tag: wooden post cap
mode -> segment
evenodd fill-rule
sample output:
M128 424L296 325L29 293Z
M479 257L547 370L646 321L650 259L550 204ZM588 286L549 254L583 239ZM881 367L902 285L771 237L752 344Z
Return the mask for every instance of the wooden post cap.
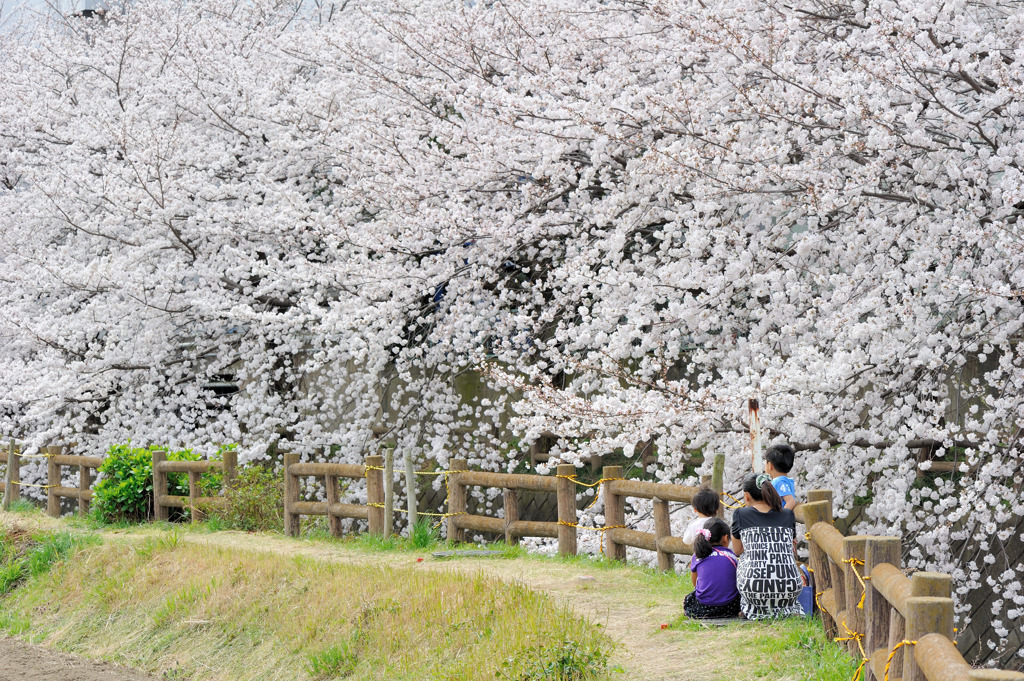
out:
M950 598L951 594L952 576L947 574L932 572L916 572L910 576L911 586L911 595L917 597L927 597Z

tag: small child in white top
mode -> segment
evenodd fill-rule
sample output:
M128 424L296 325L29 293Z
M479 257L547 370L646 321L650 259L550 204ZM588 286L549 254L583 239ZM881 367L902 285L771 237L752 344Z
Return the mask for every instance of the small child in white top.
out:
M693 545L699 530L704 528L705 521L716 516L721 506L719 494L710 488L705 486L699 489L692 499L691 505L698 517L689 523L683 534L682 539L686 544Z

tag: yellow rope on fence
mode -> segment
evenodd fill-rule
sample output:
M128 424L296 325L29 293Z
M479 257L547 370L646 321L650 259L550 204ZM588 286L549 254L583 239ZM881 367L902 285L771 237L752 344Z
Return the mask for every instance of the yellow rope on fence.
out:
M745 502L735 497L727 492L721 492L727 497L737 503L735 505L723 503L724 507L731 509L735 509L745 507Z
M918 641L904 639L896 644L890 652L887 659L884 671L883 681L889 681L890 666L897 650L902 647L908 645L916 645Z
M28 483L17 481L11 481L11 484L20 486L33 487L44 489L59 487L61 485L41 484Z
M602 478L593 483L586 483L579 481L575 475L566 476L564 475L556 475L555 478L561 478L570 480L579 486L590 488L595 487L603 483L618 480L626 480L626 478L620 477Z
M575 475L568 476L562 475L556 475L555 478L561 478L570 480L579 486L589 488L597 487L603 483L618 480L624 480L627 478L620 477L602 478L593 483L585 483L578 480ZM594 506L600 497L599 493L595 493L594 498L583 510L585 511Z
M865 580L869 580L871 576L861 576L857 570L857 566L863 566L865 565L864 561L854 558L850 558L843 561L850 564L852 573L862 585L862 594L858 605L858 609L863 609L866 596L866 584Z
M852 677L852 681L856 681L861 674L865 666L869 660L863 647L862 640L865 635L861 633L850 630L846 623L842 622L843 627L846 631L847 636L834 638L834 641L848 641L852 640L856 642L861 655L861 661L854 673Z
M36 458L47 459L51 458L56 455L50 454L31 454L33 455L25 454L19 454L18 457L23 459L28 458Z
M819 612L824 613L828 613L821 605L819 598L825 592L815 590L814 600L815 604L818 608ZM813 580L814 573L814 569L807 565L807 569ZM814 585L817 586L816 580L814 580ZM831 614L828 615L831 617Z
M417 511L417 515L428 516L443 518L466 514L465 512L449 513L434 513ZM385 508L385 505L381 503L367 503L366 506L376 508ZM408 514L409 513L408 509L396 508L392 508L393 512L396 512Z
M602 532L612 529L626 528L629 526L623 525L619 525L599 527L581 526L576 523L572 523L558 519L557 524L572 527L577 529L593 531Z
M558 519L557 524L572 527L579 530L585 530L598 532L602 533L612 529L627 528L627 525L619 525L599 527L581 526L576 523L572 523ZM599 548L601 555L604 555L604 543L603 539L600 543Z

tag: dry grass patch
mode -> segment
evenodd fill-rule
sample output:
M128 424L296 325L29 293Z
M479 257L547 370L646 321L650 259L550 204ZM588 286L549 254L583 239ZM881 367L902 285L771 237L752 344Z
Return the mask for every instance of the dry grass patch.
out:
M510 679L607 679L610 642L601 630L521 584L507 584L483 575L340 563L184 543L173 533L131 545L110 544L81 551L73 560L33 579L0 602L0 607L20 623L29 622L28 637L82 655L112 659L126 665L165 673L168 678L245 679L494 679L499 673Z

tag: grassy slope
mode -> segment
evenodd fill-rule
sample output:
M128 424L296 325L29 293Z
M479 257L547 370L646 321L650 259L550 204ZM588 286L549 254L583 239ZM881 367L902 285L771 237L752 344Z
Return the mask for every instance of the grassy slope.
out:
M839 647L825 639L818 620L795 619L776 623L745 623L710 630L681 616L682 597L690 590L689 579L585 557L564 560L539 557L515 548L505 551L511 560L457 561L439 567L426 550L412 549L407 542L381 542L368 537L339 540L316 537L296 540L274 535L249 535L182 528L172 534L167 526L152 525L106 533L110 541L122 537L130 543L84 554L82 562L60 570L46 582L34 582L14 599L0 600L0 613L9 612L7 629L65 649L150 669L171 669L170 679L194 673L200 678L308 678L311 657L331 661L354 651L360 661L353 678L449 679L493 678L504 659L515 655L486 640L501 636L528 658L542 642L540 637L523 638L518 632L553 626L551 612L565 619L564 632L553 636L554 644L568 638L608 649L607 641L591 627L523 587L500 583L517 579L612 626L619 614L603 611L611 594L641 616L619 627L619 659L663 658L673 678L692 678L849 680L855 667ZM511 622L530 625L496 630L492 612L479 600L450 592L455 582L465 583L467 572L492 603L533 602ZM251 607L212 610L226 581L231 590L242 589L235 571L247 573L247 589L259 584L273 592L263 597L245 596ZM399 632L407 662L373 658L368 641ZM423 594L422 610L375 611L373 603L402 600L393 590ZM94 584L90 594L61 599L61 606L47 604L77 579ZM34 513L16 516L21 523L68 527ZM356 626L367 603L376 623L368 633ZM441 569L458 570L460 580L427 578ZM213 556L218 566L216 586L202 563ZM145 574L151 582L150 595L138 594ZM178 558L187 555L196 569L188 574ZM288 671L276 677L263 669L277 666ZM591 584L576 581L581 573L597 577ZM89 582L103 564L103 583ZM109 588L117 598L108 602L102 594ZM101 559L106 551L115 551L119 558ZM295 614L275 623L278 613ZM289 596L302 595L301 608ZM277 609L258 610L263 601ZM673 622L665 631L656 622ZM324 581L340 583L328 590Z
M609 650L612 644L594 627L525 587L479 576L454 578L442 572L400 570L379 566L356 566L188 544L171 534L134 545L112 544L82 550L69 561L32 580L3 600L2 626L12 633L31 633L31 640L56 642L65 650L89 656L102 656L140 669L167 671L170 678L237 679L295 679L349 672L349 679L493 679L505 660L512 659L508 674L548 660L565 640L577 644L571 652Z

